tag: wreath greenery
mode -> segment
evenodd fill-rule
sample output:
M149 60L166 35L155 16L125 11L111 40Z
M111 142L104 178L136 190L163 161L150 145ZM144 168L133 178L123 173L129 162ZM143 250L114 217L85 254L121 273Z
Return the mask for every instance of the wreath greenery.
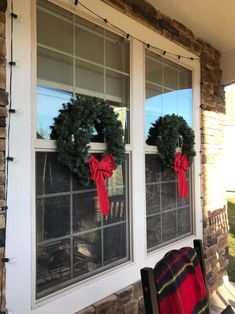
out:
M120 164L125 158L125 148L123 136L124 134L121 122L117 118L118 114L114 112L113 108L104 102L100 102L94 98L88 98L78 97L63 105L63 107L60 111L58 117L54 118L54 124L52 127L51 138L56 140L57 149L59 162L69 168L73 173L79 177L81 183L86 184L89 182L90 171L88 166L89 152L89 143L94 133L99 140L105 138L107 145L107 152L112 154L116 165Z
M196 153L194 147L194 140L195 138L193 129L189 127L187 123L183 117L173 114L171 115L166 115L157 119L150 129L146 143L150 145L156 145L158 149L159 156L161 163L162 167L164 170L173 168L176 150L177 147L181 147L182 156L184 153L191 164Z

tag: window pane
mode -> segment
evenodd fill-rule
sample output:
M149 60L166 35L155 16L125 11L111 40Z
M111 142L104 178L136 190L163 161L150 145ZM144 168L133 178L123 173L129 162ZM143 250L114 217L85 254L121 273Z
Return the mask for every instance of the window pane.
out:
M41 152L36 152L36 192L37 196L40 196L50 194L65 192L70 192L70 176L69 172L67 168L58 163L57 158L57 154L53 153Z
M88 62L77 61L76 64L76 85L78 88L78 93L85 94L90 96L94 96L103 98L104 94L104 72L103 68L87 63Z
M156 216L148 217L147 220L147 246L148 248L152 248L157 246L162 243L161 236L162 231L161 220L161 215L154 215Z
M176 207L176 184L175 182L171 182L169 183L162 183L161 188L162 206L162 210L168 210Z
M106 70L106 87L107 99L119 102L126 106L128 105L128 101L129 97L128 98L129 84L129 78L124 75L111 71Z
M147 245L148 251L152 250L165 244L174 241L179 238L184 237L192 233L192 214L191 189L192 183L191 174L187 176L189 188L189 196L185 201L178 196L177 176L173 170L162 171L156 154L150 154L146 153L145 163L146 175L146 192L147 236ZM156 121L159 117L168 114L176 114L182 116L191 127L192 125L192 71L169 60L163 58L152 52L147 51L145 60L146 76L146 88L145 92L146 96L145 104L146 138L152 123ZM145 151L148 152L148 147Z
M101 259L101 231L96 231L94 232L90 232L86 234L82 234L79 236L74 238L74 252L73 261L74 271L74 275L81 276L87 273L94 271L99 268L102 264Z
M90 230L90 229L95 228L101 225L101 214L99 208L97 196L97 193L95 183L93 187L93 188L84 191L84 193L75 194L73 198L73 224L74 232L78 232Z
M71 91L73 84L73 60L72 58L59 53L53 52L49 50L42 48L38 48L37 63L37 74L38 80L41 80L45 86L52 87L58 86L62 89Z
M163 242L167 242L168 241L176 238L177 236L177 230L176 215L176 211L170 211L172 212L164 213L162 215L162 232Z
M192 71L181 66L179 66L179 86L180 92L186 95L190 96L192 91Z
M172 89L178 89L178 65L170 61L164 60L163 65L163 70L164 84L163 82L164 87Z
M37 216L40 220L38 221L41 228L41 233L38 227L38 233L39 237L43 240L60 237L69 234L70 228L70 209L69 196L61 196L58 197L41 198L37 200Z
M178 114L178 91L171 91L164 89L164 92L162 96L162 115L170 114L174 113Z
M105 34L106 34L105 39L105 46L106 66L110 67L117 70L128 73L129 71L129 42L124 38L110 32L106 31Z
M38 15L37 36L38 40L37 51L37 71L38 85L42 88L50 88L54 90L80 95L84 97L94 97L112 103L112 106L119 107L118 111L125 128L125 143L129 143L129 123L130 119L129 104L130 95L129 60L129 41L98 26L80 17L74 15L44 0L37 0L38 8ZM46 98L39 93L37 100L37 138L42 139L49 139L51 118L56 116L60 107L59 99L48 107ZM103 142L103 140L94 140L96 141Z
M146 135L148 135L149 130L152 125L162 114L162 88L151 84L146 83L146 96L145 105L146 125Z
M104 263L106 264L114 262L117 260L121 259L126 257L126 249L127 251L126 244L126 226L125 224L121 224L119 225L111 226L111 227L104 229Z
M159 160L156 154L145 154L146 184L146 198L147 230L147 244L148 252L167 243L172 242L179 238L192 234L192 217L191 194L191 173L187 174L187 178L189 187L189 196L185 201L178 196L178 180L177 176L173 170L162 171L161 169Z
M121 121L123 129L124 129L124 141L126 144L130 142L130 112L128 108L119 103L118 103L111 101L107 101L108 104L113 107L114 111L118 114L118 119Z
M56 285L62 284L71 277L70 256L70 242L67 240L60 240L62 241L57 241L49 244L39 245L37 247L37 298L43 295L43 290L53 291L53 287Z
M184 96L186 95L180 93L179 95L178 108L178 114L182 116L187 122L190 127L192 127L192 97L188 96Z
M145 158L146 166L145 170L146 172L146 183L153 183L160 182L161 176L159 160L157 160L157 156L154 154L146 154Z
M37 12L37 28L38 30L37 35L37 39L38 43L53 48L69 53L72 53L73 48L72 43L73 29L72 22L72 15L71 13L67 19L63 15L63 10L58 8L56 13L54 16L46 7L41 7ZM50 9L51 4L47 5Z
M146 166L145 170L146 172L146 205L147 215L148 215L155 212L159 212L160 210L160 169L159 164L156 160L156 155L150 155L150 154L145 156L145 160Z
M102 28L83 19L79 17L76 17L75 42L76 40L76 56L101 64L104 64L104 36L103 32L104 32Z
M145 92L146 96L145 105L146 137L147 138L149 130L152 125L159 117L168 114L176 114L182 116L191 127L192 125L192 71L171 61L165 59L151 52L147 51L146 54L145 64L146 70L146 88Z
M146 81L161 85L162 85L162 58L159 56L150 52L148 52L148 53L146 56L146 62L145 66L146 68Z
M179 209L178 214L178 222L179 234L183 234L190 233L191 229L191 217L190 208L188 207L183 208Z
M115 170L113 175L106 184L111 208L107 217L101 213L97 195L96 184L92 181L86 186L80 184L77 177L70 173L68 169L59 165L56 153L37 152L36 157L36 204L37 264L37 293L38 298L49 294L69 285L109 268L129 260L129 204L128 190L129 156L124 163Z
M37 104L37 138L42 139L50 139L51 129L50 127L54 124L54 118L58 116L59 111L62 107L62 105L69 102L72 96L72 94L59 90L51 89L38 86L37 89L37 100L36 98Z
M154 212L159 212L160 210L160 184L153 184L151 185L146 185L146 202L147 214L150 214Z

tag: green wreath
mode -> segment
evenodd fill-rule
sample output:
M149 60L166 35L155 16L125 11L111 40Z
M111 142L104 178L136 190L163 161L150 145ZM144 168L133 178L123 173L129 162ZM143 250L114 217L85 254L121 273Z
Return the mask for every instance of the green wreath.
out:
M56 142L58 157L58 161L69 168L73 173L79 177L81 183L86 184L89 182L90 171L88 166L89 152L89 142L96 129L96 140L103 140L105 138L107 145L107 152L112 154L114 159L115 164L119 165L125 158L125 148L123 136L124 134L121 122L117 119L118 115L114 112L113 108L108 105L104 102L99 102L97 99L78 97L67 104L63 104L63 107L60 111L58 117L54 118L54 124L52 127L51 138L57 141Z
M173 168L174 160L177 147L181 147L181 152L183 156L184 153L191 164L196 153L194 147L194 140L195 138L193 129L189 127L187 123L183 117L174 114L161 117L153 123L149 131L148 137L146 143L150 145L157 145L161 165L164 170Z

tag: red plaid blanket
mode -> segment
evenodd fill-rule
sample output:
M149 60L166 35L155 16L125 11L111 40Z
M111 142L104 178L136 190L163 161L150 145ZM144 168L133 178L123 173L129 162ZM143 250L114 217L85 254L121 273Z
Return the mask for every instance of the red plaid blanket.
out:
M195 250L189 247L186 247L179 250L174 250L167 253L162 260L157 263L154 270L157 289L160 312L162 314L209 314L209 307L207 293L201 267Z

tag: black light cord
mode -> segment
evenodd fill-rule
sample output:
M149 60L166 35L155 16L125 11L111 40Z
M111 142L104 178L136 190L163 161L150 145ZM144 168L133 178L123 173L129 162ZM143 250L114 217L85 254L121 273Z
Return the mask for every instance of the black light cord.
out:
M143 44L149 49L151 48L154 50L156 50L164 56L168 55L176 57L177 57L179 61L181 58L191 60L196 60L200 61L202 59L199 57L190 57L177 54L167 51L155 46L151 45L132 35L131 36L133 38L137 40ZM98 14L88 7L77 0L75 0L74 5L79 5L84 8L91 13L100 19L106 24L108 24L119 31L124 34L127 39L130 37L130 35L130 34L127 33L122 29L113 24L106 18L104 18Z
M4 267L5 263L9 262L9 258L6 258L5 255L6 232L7 220L7 212L8 206L7 208L8 198L8 184L9 166L9 162L13 161L13 159L10 155L10 142L11 120L11 113L15 113L15 109L12 108L12 86L13 72L13 68L16 64L13 60L13 39L14 21L17 17L18 16L14 13L13 6L13 0L11 0L11 6L10 8L11 12L10 35L10 60L9 64L10 68L9 83L9 109L7 131L7 145L5 163L5 198L6 206L2 207L2 213L0 214L3 214L5 219L5 229L4 240L3 253L3 257L1 261L1 276L0 291L1 295L0 300L0 313L4 313L2 307L3 309L3 301L4 279Z

